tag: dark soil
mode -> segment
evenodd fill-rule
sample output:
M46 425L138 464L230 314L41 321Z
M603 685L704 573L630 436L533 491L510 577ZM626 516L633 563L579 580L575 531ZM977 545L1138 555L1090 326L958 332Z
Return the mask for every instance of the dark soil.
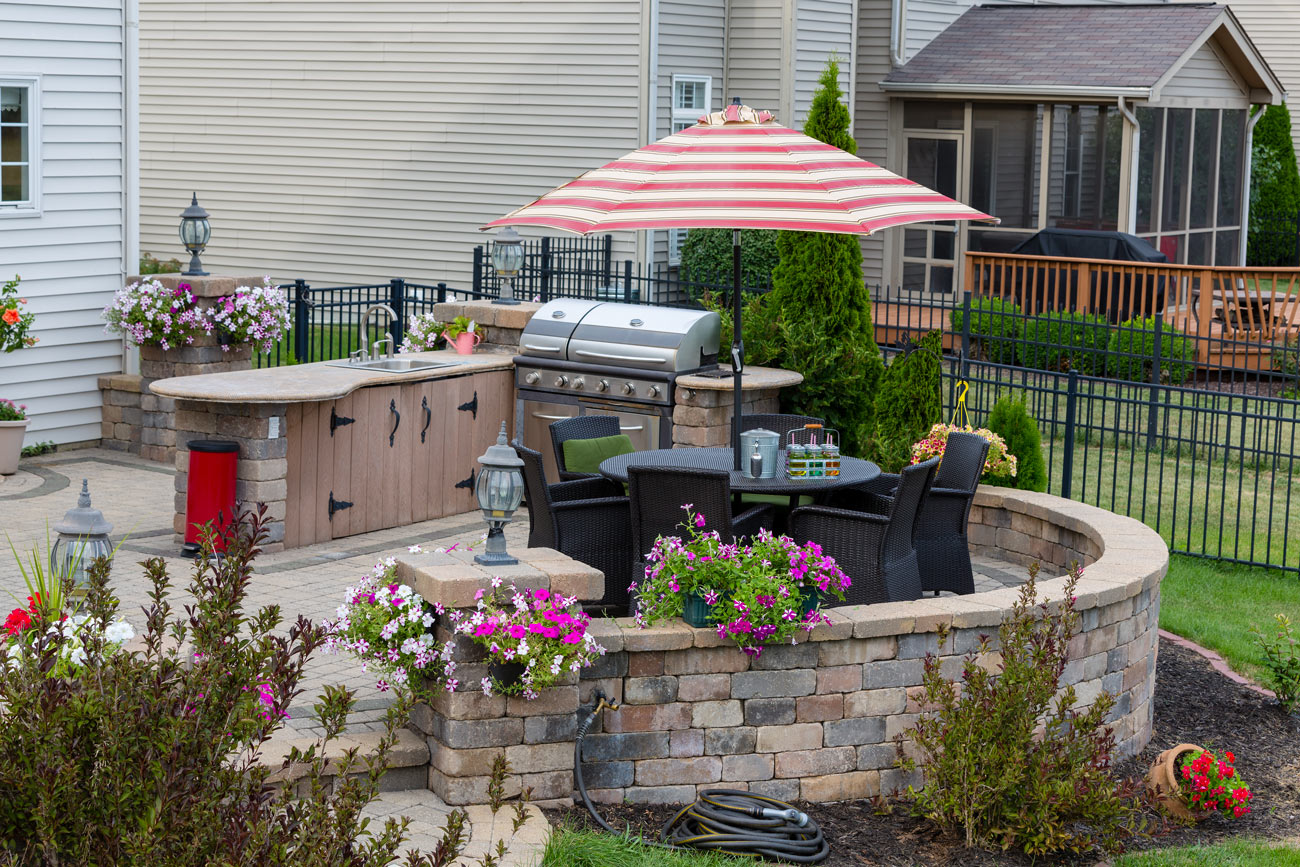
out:
M1197 654L1162 641L1158 656L1153 738L1145 751L1117 769L1123 775L1141 777L1160 751L1186 741L1235 752L1238 770L1254 791L1253 813L1232 822L1216 816L1191 826L1172 824L1150 810L1153 836L1131 841L1130 850L1209 843L1235 835L1300 841L1300 719L1286 715L1276 702L1224 678ZM945 832L909 815L907 803L894 801L890 813L879 812L871 802L801 805L821 826L832 846L827 867L904 867L945 867L956 864L972 867L1028 867L1041 864L1092 865L1105 860L1101 853L1035 860L1019 854L965 849L960 835ZM600 806L604 818L617 829L631 825L633 831L653 840L678 808L625 805ZM584 807L549 813L552 823L566 822L581 827L595 827Z

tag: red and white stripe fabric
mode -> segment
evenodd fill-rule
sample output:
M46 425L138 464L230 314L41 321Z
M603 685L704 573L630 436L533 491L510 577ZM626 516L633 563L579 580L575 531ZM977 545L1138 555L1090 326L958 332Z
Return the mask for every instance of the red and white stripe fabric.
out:
M587 173L482 228L512 225L535 225L582 233L668 228L755 228L867 234L896 225L937 220L998 220L846 152L773 122L769 113L734 105L700 119L699 123Z

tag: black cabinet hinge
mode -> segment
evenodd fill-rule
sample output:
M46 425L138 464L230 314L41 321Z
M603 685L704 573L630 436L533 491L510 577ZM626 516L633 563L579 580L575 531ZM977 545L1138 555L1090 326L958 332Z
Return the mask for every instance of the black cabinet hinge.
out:
M337 414L335 408L331 406L330 425L330 434L333 438L336 428L353 424L355 420L354 418L346 417Z
M478 400L477 391L475 390L472 400L462 404L457 407L458 411L467 411L471 413L473 417L476 421L478 405Z
M355 504L349 501L336 500L331 489L328 500L328 515L331 522L335 512L350 508Z
M475 480L475 472L472 468L470 475L465 479L455 483L454 488L459 489L464 488L473 490Z

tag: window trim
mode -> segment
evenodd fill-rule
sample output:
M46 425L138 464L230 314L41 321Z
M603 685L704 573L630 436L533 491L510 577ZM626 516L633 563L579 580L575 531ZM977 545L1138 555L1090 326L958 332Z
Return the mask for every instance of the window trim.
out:
M673 73L671 77L670 87L669 128L672 133L679 132L678 124L683 124L683 128L695 125L701 115L712 111L712 75ZM705 87L703 110L696 108L678 108L676 104L677 91L676 86L678 82L703 83ZM680 248L685 239L686 229L670 228L667 232L667 259L670 266L680 266Z
M0 220L6 219L39 217L42 213L42 126L41 75L1 74L0 86L26 88L29 96L28 121L28 162L30 190L30 198L23 203L0 203Z

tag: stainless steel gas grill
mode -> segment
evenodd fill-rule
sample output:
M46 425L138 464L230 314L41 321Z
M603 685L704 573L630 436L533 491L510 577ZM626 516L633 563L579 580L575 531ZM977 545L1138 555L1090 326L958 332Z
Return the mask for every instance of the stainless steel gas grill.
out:
M716 312L570 299L558 299L541 307L520 335L521 354L514 358L517 394L516 427L526 445L543 453L549 480L558 480L548 427L552 421L583 415L613 415L638 450L671 447L675 380L677 375L717 368L720 322Z

